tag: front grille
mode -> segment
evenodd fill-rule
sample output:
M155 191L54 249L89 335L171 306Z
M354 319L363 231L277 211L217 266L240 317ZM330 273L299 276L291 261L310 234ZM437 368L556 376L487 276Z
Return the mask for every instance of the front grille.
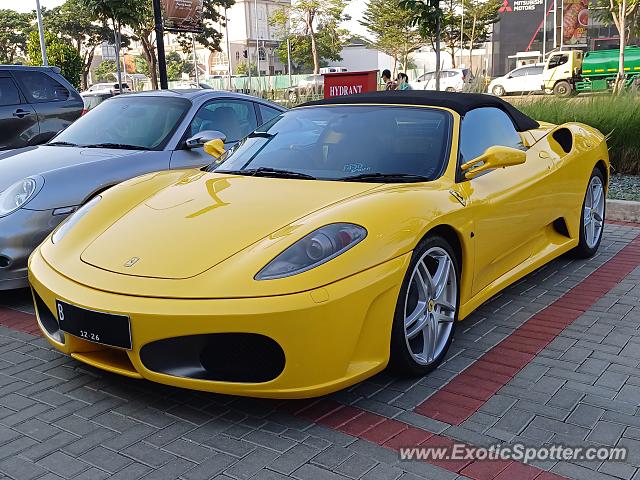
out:
M177 337L156 341L143 346L140 352L141 362L151 371L179 377L218 381L245 383L261 383L275 379L285 368L285 354L279 344L272 339L263 335L248 333L218 333Z

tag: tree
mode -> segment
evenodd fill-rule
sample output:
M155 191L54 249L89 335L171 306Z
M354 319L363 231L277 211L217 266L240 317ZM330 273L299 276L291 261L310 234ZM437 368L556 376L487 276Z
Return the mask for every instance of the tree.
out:
M111 60L103 60L98 66L95 70L94 73L95 80L98 82L106 82L115 81L116 77L116 63Z
M634 35L638 35L640 28L640 0L601 0L596 3L599 8L594 9L596 13L596 17L608 24L614 23L620 35L619 64L616 83L614 91L619 92L623 90L625 82L624 59L624 50L629 40Z
M213 25L218 24L223 26L227 19L219 12L231 7L235 2L235 0L203 0L203 31L195 35L196 42L212 52L221 51L220 47L220 43L222 39L222 33L215 29ZM178 42L186 55L192 52L192 34L181 33L178 37Z
M4 9L0 9L0 64L10 64L14 63L20 54L26 52L29 34L32 29L32 22L35 16L31 13L20 13L13 10Z
M61 73L75 88L79 88L80 84L80 79L83 69L83 63L81 57L72 46L50 33L45 31L46 52L49 64L53 66L57 66L61 68ZM30 33L27 45L27 54L31 65L42 65L42 56L38 31L34 30Z
M148 77L150 76L150 72L149 65L147 61L144 57L138 57L135 57L134 61L135 69L136 73L142 74L147 76Z
M490 32L490 26L499 21L499 15L498 10L502 4L502 0L463 0L463 4L465 17L465 25L463 30L464 42L465 46L468 46L469 54L469 69L472 70L473 66L472 54L473 48L478 48L488 39Z
M181 80L183 73L190 74L194 71L194 67L193 63L189 61L182 58L178 52L172 52L166 55L167 71L168 79L172 81Z
M305 35L291 35L289 39L291 47L291 53L292 73L305 73L312 72L314 68L314 64L310 37ZM328 65L328 61L338 61L342 60L340 53L342 49L342 42L334 36L332 31L321 27L316 33L317 45L317 50L319 58L319 66L323 67ZM275 54L283 64L287 64L287 42L283 40L275 51Z
M318 34L320 30L326 29L325 33L341 46L346 36L344 30L339 28L339 24L344 20L348 20L348 16L343 13L346 5L345 0L298 0L290 5L276 11L270 19L271 24L279 27L284 33L284 38L293 34L307 36L310 42L311 58L313 62L313 73L319 73L321 58L318 46Z
M394 67L399 62L404 70L408 70L409 55L425 44L417 28L411 25L411 13L400 8L398 0L370 0L367 4L360 23L366 28L373 38L373 46L394 58Z
M120 75L120 55L121 39L120 34L122 26L128 26L133 27L140 24L145 10L138 0L80 0L80 4L94 17L106 23L110 22L116 35L115 42L116 50L118 83L122 82Z
M249 63L245 61L246 62L242 62L237 65L235 70L237 75L245 76L249 75L249 71L252 76L256 76L257 74L257 67L255 63Z
M83 88L88 88L88 77L96 49L104 41L114 42L114 31L105 23L95 23L98 19L85 5L81 0L68 0L62 5L43 12L45 26L49 32L54 32L63 39L68 40L82 58L83 62L82 83ZM125 39L128 44L128 38Z

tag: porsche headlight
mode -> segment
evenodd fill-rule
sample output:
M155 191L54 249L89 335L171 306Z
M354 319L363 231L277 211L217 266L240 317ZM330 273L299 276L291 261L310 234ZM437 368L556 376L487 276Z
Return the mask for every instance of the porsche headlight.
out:
M101 199L101 196L98 195L92 199L80 208L64 222L59 226L57 230L53 233L52 237L52 241L54 244L59 242L79 220L85 216Z
M26 178L15 183L2 192L0 194L0 217L8 215L19 209L29 201L33 197L37 187L36 181L32 178Z
M368 233L364 227L348 223L336 223L324 226L307 235L285 250L268 264L255 276L255 280L265 280L281 278L295 275L312 269L340 255L364 239Z

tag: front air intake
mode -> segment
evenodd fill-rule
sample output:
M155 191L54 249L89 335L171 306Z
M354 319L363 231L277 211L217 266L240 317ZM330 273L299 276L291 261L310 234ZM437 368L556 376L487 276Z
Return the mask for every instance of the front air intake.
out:
M249 333L217 333L213 334L192 335L159 340L143 346L140 352L141 361L148 370L178 377L217 381L245 383L261 383L275 379L285 368L285 353L277 342L264 335Z

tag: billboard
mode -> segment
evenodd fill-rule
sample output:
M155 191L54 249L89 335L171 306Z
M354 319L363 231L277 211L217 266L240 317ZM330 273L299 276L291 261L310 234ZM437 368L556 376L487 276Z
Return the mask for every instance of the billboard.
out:
M165 30L172 32L192 32L197 33L202 32L203 26L203 0L161 0L164 23Z
M586 46L587 44L588 8L588 0L564 0L562 8L563 34L563 45Z

